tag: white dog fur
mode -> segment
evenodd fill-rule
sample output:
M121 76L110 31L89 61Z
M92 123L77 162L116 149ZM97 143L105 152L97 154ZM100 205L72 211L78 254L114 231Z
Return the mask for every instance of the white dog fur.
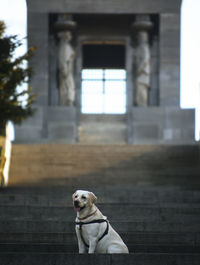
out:
M97 198L92 192L80 190L78 190L72 195L74 208L77 213L75 230L78 238L79 253L129 253L127 246L125 244L121 238L108 222L104 221L107 219L94 204L97 200ZM101 220L101 223L84 224L95 220ZM103 237L99 242L99 240L103 235ZM89 246L87 248L86 244Z

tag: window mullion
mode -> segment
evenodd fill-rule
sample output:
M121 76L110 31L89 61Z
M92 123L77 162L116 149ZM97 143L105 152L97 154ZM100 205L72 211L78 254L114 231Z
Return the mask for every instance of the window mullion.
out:
M106 101L105 88L105 69L103 69L103 81L102 79L103 85L102 83L103 87L103 107L102 105L103 109L103 113L105 113L105 106L106 102L104 101Z

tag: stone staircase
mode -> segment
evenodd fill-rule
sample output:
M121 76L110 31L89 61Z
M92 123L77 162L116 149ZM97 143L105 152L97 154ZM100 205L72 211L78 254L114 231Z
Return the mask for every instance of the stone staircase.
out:
M119 265L123 264L138 265L196 265L200 263L200 165L199 146L143 146L121 145L47 145L14 145L11 164L11 174L9 187L0 191L0 264L5 265L41 265L79 265L93 264L98 265ZM121 236L130 250L130 255L79 255L74 228L75 214L73 210L71 195L77 189L84 189L93 191L98 197L97 205Z

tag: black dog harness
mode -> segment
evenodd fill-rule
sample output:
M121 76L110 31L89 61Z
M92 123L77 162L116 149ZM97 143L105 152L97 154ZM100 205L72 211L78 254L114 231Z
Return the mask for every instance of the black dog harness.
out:
M101 223L106 222L107 224L107 226L105 232L103 234L98 240L99 241L105 237L108 233L109 229L109 223L107 219L96 219L98 220L94 220L90 222L76 222L76 225L79 225L79 227L81 238L84 244L88 249L89 247L89 246L85 241L82 234L82 226L85 225L97 223Z

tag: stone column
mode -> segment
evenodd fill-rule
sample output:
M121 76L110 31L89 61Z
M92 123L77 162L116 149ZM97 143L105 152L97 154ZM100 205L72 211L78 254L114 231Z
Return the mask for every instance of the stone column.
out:
M74 72L74 68L75 52L73 48L71 43L73 30L74 30L76 26L76 22L72 21L72 17L69 15L59 15L58 20L55 25L58 33L57 34L59 39L58 54L58 59L59 81L60 103L61 106L73 106L75 101L75 89Z
M136 67L135 68L135 105L144 107L148 105L148 101L150 84L151 64L151 60L150 49L148 31L152 28L153 24L150 20L150 16L146 15L138 15L136 16L136 20L132 25L132 30L133 28L135 35L136 33L136 44L135 63Z

